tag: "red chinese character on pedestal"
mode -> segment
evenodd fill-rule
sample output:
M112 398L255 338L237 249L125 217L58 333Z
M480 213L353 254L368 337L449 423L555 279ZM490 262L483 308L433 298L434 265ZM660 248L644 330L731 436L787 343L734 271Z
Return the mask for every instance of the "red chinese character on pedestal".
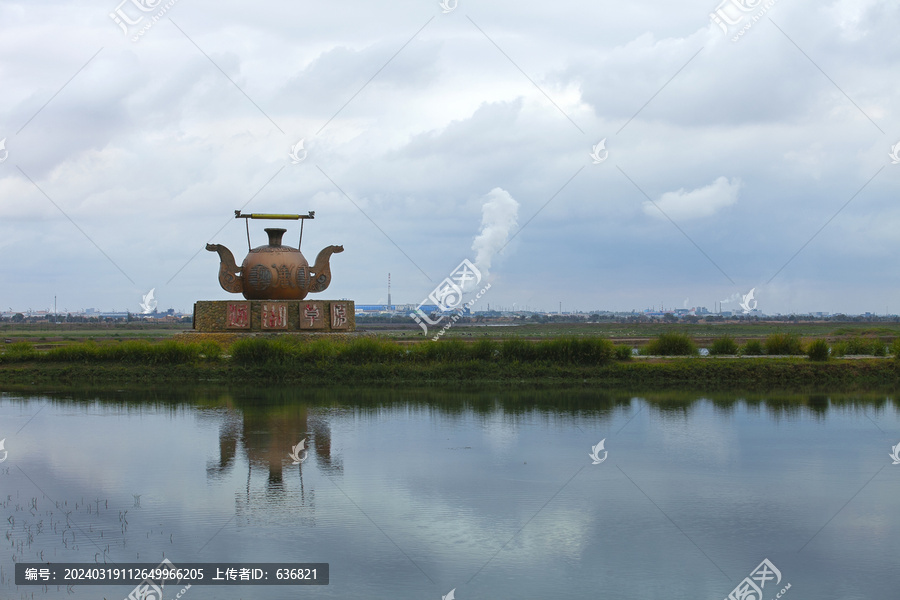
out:
M306 304L304 311L304 318L308 321L308 325L311 329L314 326L315 322L320 316L320 312L318 306L314 304Z
M263 303L261 314L261 325L263 329L287 329L287 306L283 303Z
M250 311L249 302L227 303L227 315L226 328L233 329L249 329L250 323Z
M345 329L349 327L349 324L346 312L346 305L342 303L334 303L331 305L332 311L332 329Z

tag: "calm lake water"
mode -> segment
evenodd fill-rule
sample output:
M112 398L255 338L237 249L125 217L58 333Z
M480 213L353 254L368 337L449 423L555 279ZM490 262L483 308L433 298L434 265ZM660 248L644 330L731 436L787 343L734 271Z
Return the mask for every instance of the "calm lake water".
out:
M190 587L183 599L375 598L440 600L453 589L456 600L510 598L724 599L767 558L780 574L780 580L764 580L762 599L771 600L789 583L785 598L896 599L900 550L900 469L889 456L900 441L900 401L886 394L763 396L691 393L607 394L578 391L450 393L434 390L343 390L312 394L295 390L191 390L0 394L0 439L6 439L0 476L0 598L124 598L134 586L77 586L72 590L13 585L13 562L174 562L329 562L330 585L310 587ZM309 449L304 462L293 464L290 452L304 438ZM169 586L164 600L172 600L181 588Z

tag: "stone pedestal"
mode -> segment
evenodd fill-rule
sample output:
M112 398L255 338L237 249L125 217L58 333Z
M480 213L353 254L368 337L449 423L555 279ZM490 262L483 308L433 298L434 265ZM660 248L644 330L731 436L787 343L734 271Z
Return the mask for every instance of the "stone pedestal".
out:
M200 332L220 332L224 333L259 332L281 333L279 332L342 333L355 330L355 302L347 300L297 300L283 301L251 300L199 301L195 303L193 315L193 330Z

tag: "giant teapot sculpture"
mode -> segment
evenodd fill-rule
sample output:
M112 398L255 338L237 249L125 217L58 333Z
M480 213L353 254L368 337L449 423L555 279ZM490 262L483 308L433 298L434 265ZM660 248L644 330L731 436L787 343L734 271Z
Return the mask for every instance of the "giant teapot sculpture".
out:
M333 253L343 252L343 246L331 245L320 251L314 264L310 266L299 248L282 245L282 238L287 229L281 228L266 228L270 243L249 250L240 267L236 263L234 256L228 248L219 244L206 244L206 250L218 253L220 259L219 282L222 288L229 292L242 294L247 300L303 300L308 294L324 291L330 284L331 274L329 261ZM308 215L286 215L254 214L244 215L237 210L234 218L257 219L313 219L315 213L311 211ZM248 221L248 248L250 243ZM302 224L301 220L301 238L302 242Z

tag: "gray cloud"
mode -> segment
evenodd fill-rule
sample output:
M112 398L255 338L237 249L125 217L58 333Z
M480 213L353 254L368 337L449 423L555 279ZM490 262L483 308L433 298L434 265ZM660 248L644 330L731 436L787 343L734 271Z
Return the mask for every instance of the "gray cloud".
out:
M501 187L519 202L519 224L537 215L516 238L516 253L502 252L502 284L491 287L492 303L554 308L562 295L570 309L628 309L689 298L706 306L766 281L856 193L854 200L758 295L763 310L882 310L896 294L897 218L893 200L900 171L886 155L900 137L894 69L898 7L886 1L779 2L735 44L708 20L714 1L680 5L650 0L620 6L467 4L444 16L438 6L411 2L384 7L361 2L338 6L257 7L227 2L210 9L182 0L135 45L106 16L116 5L87 10L70 2L6 3L0 9L1 82L0 131L10 155L0 166L0 249L9 257L26 244L29 258L4 265L4 306L44 308L59 294L67 307L138 308L141 296L154 286L162 308L188 309L195 300L227 297L215 283L215 261L204 252L187 261L212 238L238 252L247 245L241 224L228 219L236 207L275 212L317 210L317 219L304 232L304 253L334 242L348 249L334 264L333 294L366 303L382 297L387 271L393 274L395 300L416 302L469 252L486 191ZM717 211L678 224L737 284L733 286L669 222L646 218L645 198L688 201L725 174ZM134 286L24 177L20 168L134 280ZM594 166L587 153L605 137L610 159ZM293 166L286 153L304 137L308 160ZM735 180L742 181L738 202L723 202ZM431 282L392 244L393 240L430 276ZM316 132L362 88L321 134ZM386 238L353 203L375 219ZM97 57L64 86L99 48ZM408 43L369 84L365 83ZM228 75L227 79L194 43Z

